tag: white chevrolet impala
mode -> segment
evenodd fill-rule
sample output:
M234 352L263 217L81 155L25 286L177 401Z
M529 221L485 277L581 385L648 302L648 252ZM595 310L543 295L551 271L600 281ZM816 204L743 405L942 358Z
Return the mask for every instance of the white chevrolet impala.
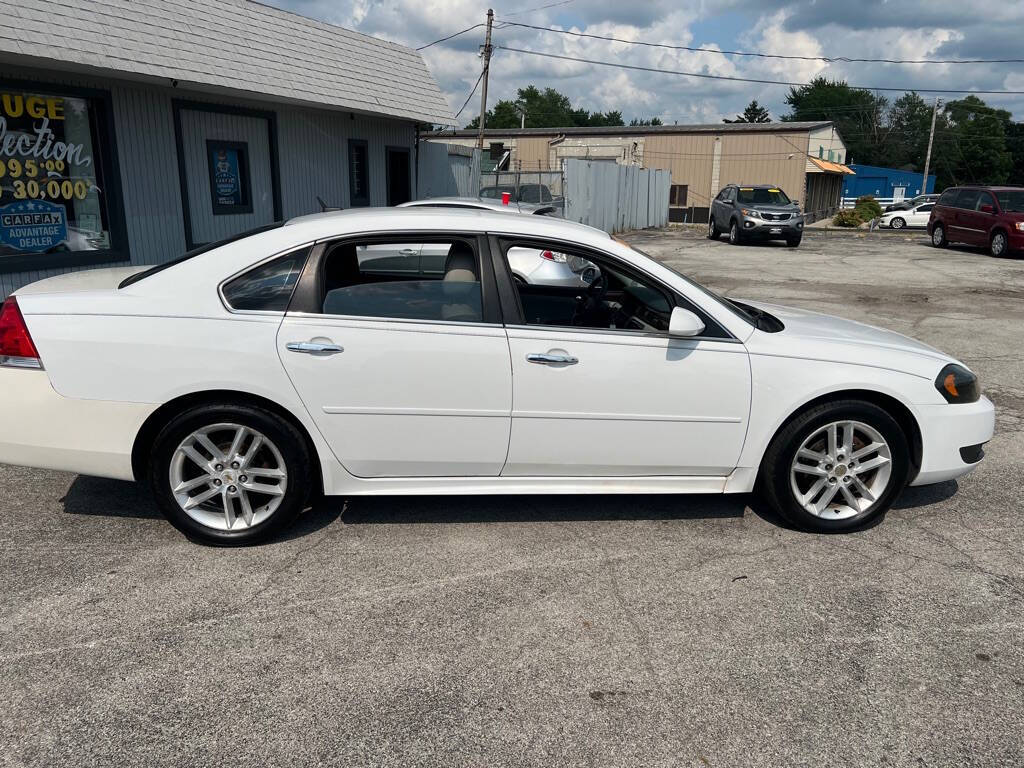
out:
M965 365L932 348L896 333L810 312L722 298L600 231L556 219L464 210L361 210L307 216L202 249L157 268L98 270L63 275L25 287L3 304L0 333L0 462L147 482L168 519L193 539L227 545L266 539L293 520L313 494L737 493L759 488L776 511L798 526L819 531L848 531L885 512L904 487L950 480L974 469L994 431L994 410ZM600 276L587 287L530 284L512 279L506 255L513 248L551 249L597 264ZM446 253L441 266L424 268L419 256L425 249Z

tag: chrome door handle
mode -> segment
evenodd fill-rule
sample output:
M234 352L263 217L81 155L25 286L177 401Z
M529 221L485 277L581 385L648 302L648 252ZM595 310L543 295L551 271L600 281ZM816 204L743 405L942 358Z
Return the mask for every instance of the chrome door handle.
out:
M290 351L299 353L314 354L334 354L344 352L343 346L328 343L308 342L293 342L286 344L286 348Z
M398 254L409 256L418 254L420 250L414 249L400 249Z
M526 360L531 363L550 365L574 365L579 362L578 358L567 354L551 353L532 353L526 355Z

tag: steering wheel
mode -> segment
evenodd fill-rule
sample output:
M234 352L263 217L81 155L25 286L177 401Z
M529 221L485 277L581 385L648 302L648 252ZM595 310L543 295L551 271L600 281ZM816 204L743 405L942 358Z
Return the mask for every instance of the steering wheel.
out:
M586 318L596 308L600 306L606 295L609 287L607 276L601 272L591 283L579 298L573 320L575 326L581 319Z

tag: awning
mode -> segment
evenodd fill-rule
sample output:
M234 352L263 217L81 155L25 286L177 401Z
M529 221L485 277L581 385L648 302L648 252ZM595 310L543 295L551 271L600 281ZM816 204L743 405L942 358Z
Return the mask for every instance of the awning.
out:
M808 155L807 172L816 173L832 173L856 175L855 171L845 165L810 156Z

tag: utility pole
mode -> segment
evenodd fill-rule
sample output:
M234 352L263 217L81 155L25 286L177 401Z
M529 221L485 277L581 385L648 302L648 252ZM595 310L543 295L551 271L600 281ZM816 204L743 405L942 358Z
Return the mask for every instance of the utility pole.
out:
M492 50L491 41L491 37L493 18L493 9L488 9L487 15L485 43L483 47L483 64L481 105L479 119L479 131L477 144L477 148L483 150L487 103L489 66Z
M934 137L937 112L941 100L937 96L933 108L933 112L924 168L921 194L928 194L927 190L930 162Z

